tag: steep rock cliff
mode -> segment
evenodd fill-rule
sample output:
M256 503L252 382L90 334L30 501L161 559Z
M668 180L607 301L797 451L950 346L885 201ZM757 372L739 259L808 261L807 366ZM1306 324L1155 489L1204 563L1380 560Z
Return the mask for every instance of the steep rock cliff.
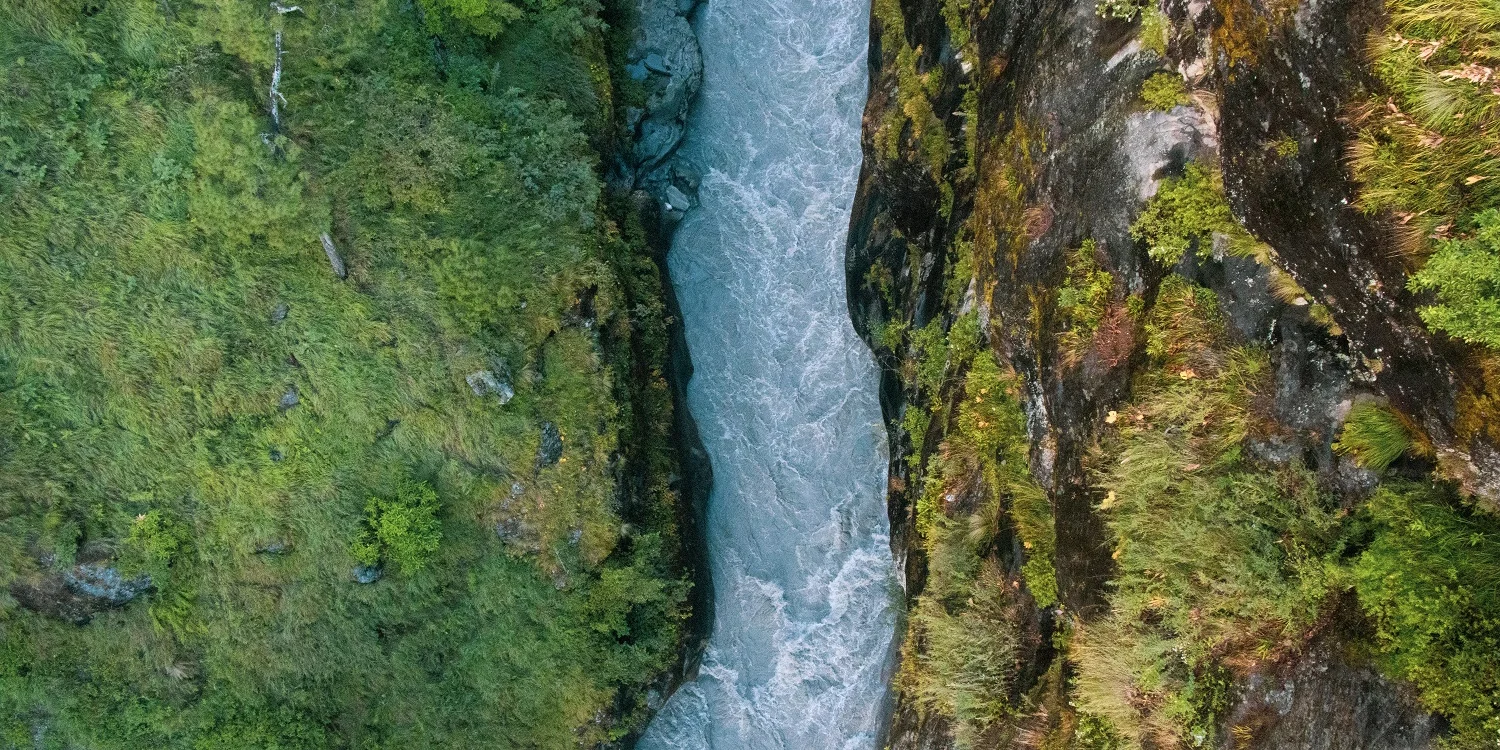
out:
M1068 635L1105 617L1119 550L1101 511L1115 501L1101 483L1100 442L1134 402L1138 379L1152 375L1148 327L1165 279L1174 275L1212 293L1232 342L1264 351L1271 369L1252 409L1257 425L1241 448L1260 472L1309 471L1327 500L1351 512L1375 489L1379 477L1333 449L1352 403L1383 402L1410 416L1434 447L1435 464L1408 458L1395 473L1422 478L1435 469L1482 503L1495 498L1494 448L1463 422L1460 405L1484 396L1472 356L1423 327L1383 226L1352 206L1356 188L1343 165L1350 107L1372 87L1360 50L1379 20L1378 8L1363 0L1277 5L1183 2L1113 13L1088 1L1002 0L986 3L875 2L871 48L872 87L865 122L867 155L850 236L847 270L852 318L885 365L882 396L892 443L890 510L915 612L934 571L923 537L934 480L942 486L937 513L961 519L963 486L933 467L952 460L963 417L967 361L951 351L928 369L932 325L949 336L968 315L1004 371L1014 373L1015 399L1024 413L1028 473L1045 494L1055 533L1056 608L1026 573L1034 546L1015 537L1021 504L995 489L1001 511L979 552L1020 593L1008 611L1014 651L996 692L1005 693L1008 719L964 721L924 678L899 679L890 747L1091 746L1088 725L1068 705L1074 665L1066 654ZM1359 652L1370 636L1360 609L1335 596L1314 626L1258 658L1233 662L1221 705L1202 711L1220 724L1186 740L1232 747L1425 747L1443 726L1417 706L1413 693L1366 666ZM1178 263L1159 263L1132 229L1157 191L1194 163L1218 168L1236 228L1204 237ZM1068 300L1081 263L1105 275L1081 344ZM934 631L916 628L902 654L917 671L935 668ZM1154 107L1141 101L1142 86L1164 74L1179 84L1178 100ZM973 611L972 599L945 607L956 618Z

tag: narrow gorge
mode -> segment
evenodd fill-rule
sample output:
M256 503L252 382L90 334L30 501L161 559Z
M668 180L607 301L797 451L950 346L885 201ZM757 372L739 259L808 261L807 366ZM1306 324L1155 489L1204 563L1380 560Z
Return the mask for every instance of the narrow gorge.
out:
M1492 750L1500 745L1500 3L1495 0L306 0L0 0L0 750L1003 750Z
M698 9L695 22L703 55L703 84L673 169L700 175L696 206L677 227L668 259L693 368L685 400L706 450L713 476L704 529L714 593L714 624L696 679L679 688L645 734L641 748L874 748L883 721L898 592L884 506L886 439L879 412L875 362L849 321L841 269L850 209L859 167L859 121L867 85L865 55L867 7L859 0L776 0L753 3L709 2Z

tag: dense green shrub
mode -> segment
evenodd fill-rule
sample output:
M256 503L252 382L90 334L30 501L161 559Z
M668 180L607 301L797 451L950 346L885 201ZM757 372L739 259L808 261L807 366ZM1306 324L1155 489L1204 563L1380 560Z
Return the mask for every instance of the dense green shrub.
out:
M1453 494L1439 487L1394 482L1381 488L1367 506L1376 527L1374 541L1354 566L1354 578L1360 602L1375 621L1384 665L1390 672L1417 685L1425 705L1449 717L1455 730L1454 747L1490 748L1500 741L1500 608L1500 520L1457 510Z
M1437 304L1419 309L1422 319L1432 327L1469 342L1500 348L1500 209L1490 208L1475 217L1473 234L1468 237L1441 241L1424 266L1410 279L1413 290L1435 292Z
M441 541L441 524L437 516L439 506L438 495L427 483L402 483L394 499L368 498L365 508L365 526L353 549L356 560L369 567L388 561L404 572L418 572L437 554Z
M1211 249L1210 240L1214 231L1233 232L1237 227L1225 197L1218 173L1196 163L1189 163L1183 176L1164 180L1131 229L1132 238L1146 243L1150 257L1164 264L1173 265L1190 249L1195 248L1201 255L1207 255Z
M525 13L489 40L450 23L436 40L420 3L313 4L282 15L264 2L0 2L0 545L0 587L57 575L80 556L111 552L122 571L150 573L154 590L79 627L0 599L0 746L41 731L44 746L100 748L566 747L618 739L644 719L643 686L675 661L685 588L677 579L669 394L659 374L666 342L658 273L632 228L608 220L589 136L607 96L590 72L608 66L587 3L516 3ZM483 369L507 376L516 391L509 403L472 391L465 378ZM537 467L541 425L550 421L566 439L565 462ZM373 552L403 574L363 587L350 570ZM283 50L278 122L267 107L277 31ZM349 277L334 275L319 238L328 235ZM400 489L408 472L428 483Z

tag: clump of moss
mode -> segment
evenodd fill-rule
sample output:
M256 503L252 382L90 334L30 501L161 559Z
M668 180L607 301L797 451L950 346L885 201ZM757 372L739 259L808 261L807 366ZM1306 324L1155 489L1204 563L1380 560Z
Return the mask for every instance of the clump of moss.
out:
M1110 272L1099 267L1096 257L1098 245L1090 238L1068 254L1065 281L1058 291L1057 306L1062 323L1062 331L1059 335L1059 349L1066 363L1075 363L1089 347L1107 312L1114 279Z
M1145 48L1152 51L1159 57L1165 58L1169 34L1172 27L1170 19L1153 4L1142 11L1139 33L1142 44Z
M1230 68L1242 65L1255 65L1269 37L1271 23L1250 0L1211 0L1220 20L1211 33L1212 46L1216 54L1223 54Z
M1169 111L1190 101L1185 85L1180 76L1167 72L1156 72L1142 83L1141 97L1153 110Z

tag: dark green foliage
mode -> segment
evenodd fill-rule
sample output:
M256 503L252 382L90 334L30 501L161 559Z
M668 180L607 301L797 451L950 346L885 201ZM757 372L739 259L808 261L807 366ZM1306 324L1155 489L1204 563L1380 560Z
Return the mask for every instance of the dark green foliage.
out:
M1419 272L1412 277L1411 286L1414 290L1435 292L1437 304L1421 308L1419 312L1428 325L1471 343L1500 348L1500 209L1491 208L1475 217L1473 235L1460 239L1449 239L1437 243L1436 250Z
M1341 431L1339 439L1333 446L1336 451L1352 456L1361 466L1376 472L1382 471L1411 447L1412 438L1405 424L1392 412L1375 404L1366 402L1355 406L1350 412Z
M154 591L79 628L28 610L0 593L0 746L40 730L48 747L120 748L563 747L617 738L643 718L637 689L675 661L684 588L677 580L667 389L660 376L665 336L655 268L634 237L607 220L587 132L608 97L588 72L604 63L587 4L532 3L491 41L445 25L439 45L420 6L398 2L313 4L283 16L261 2L114 0L108 3L3 2L0 15L0 592L103 551L124 571L150 573ZM472 392L465 379L480 369L503 373L515 387L511 402ZM566 443L562 462L539 470L535 462L543 422L554 422ZM277 29L284 49L279 127L269 118L267 97ZM353 566L374 556L400 573L364 587L350 579ZM347 264L348 279L333 275L319 238L326 232ZM509 61L520 50L550 62L546 71ZM631 494L628 520L616 508L621 492ZM642 481L616 492L627 471Z
M1375 622L1384 665L1393 674L1417 684L1426 705L1453 721L1455 748L1492 748L1500 737L1500 613L1500 522L1492 517L1467 513L1456 508L1452 493L1437 487L1395 482L1381 488L1367 506L1376 528L1374 541L1354 566L1354 578L1360 601Z
M1173 266L1190 248L1206 256L1210 249L1209 241L1213 232L1232 232L1236 226L1217 173L1195 163L1190 163L1183 177L1166 179L1131 228L1131 237L1146 243L1150 257L1162 263Z

